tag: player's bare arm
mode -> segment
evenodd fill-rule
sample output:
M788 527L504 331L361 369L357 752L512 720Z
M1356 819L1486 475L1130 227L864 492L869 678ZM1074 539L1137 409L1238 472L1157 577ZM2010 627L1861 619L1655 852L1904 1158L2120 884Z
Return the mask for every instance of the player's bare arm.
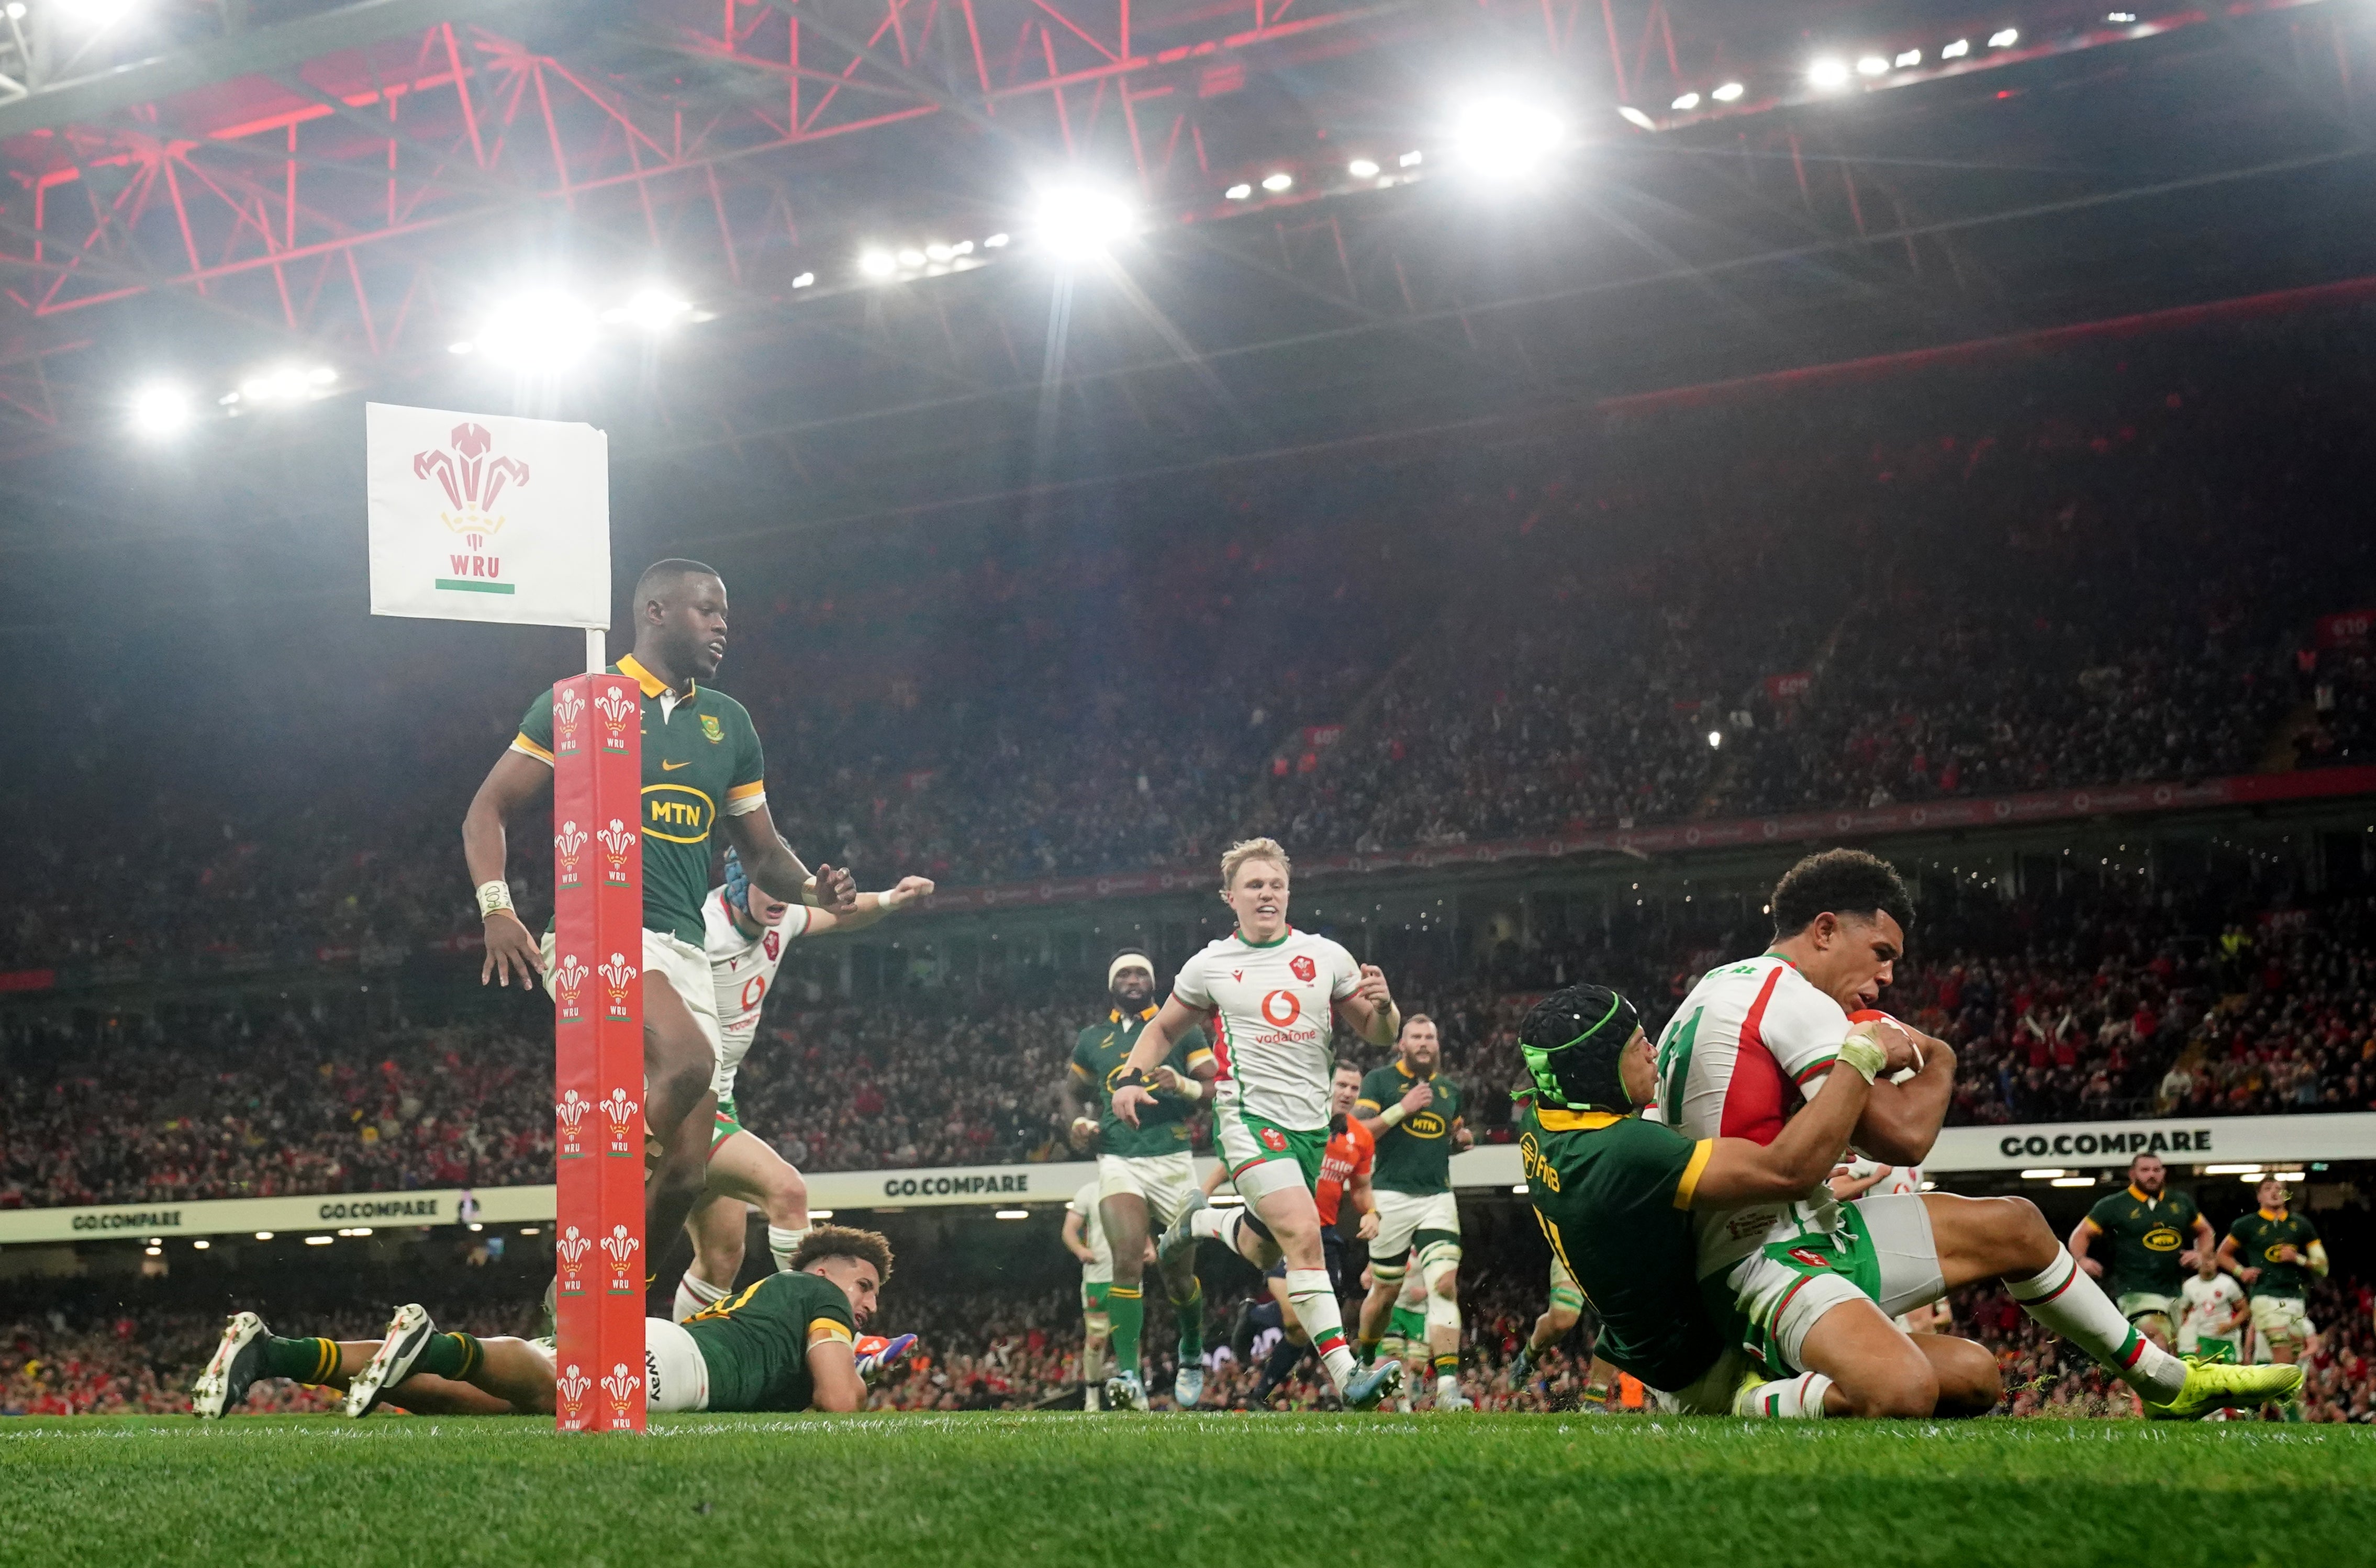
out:
M1346 1200L1360 1217L1357 1228L1357 1238L1365 1241L1375 1239L1380 1224L1371 1171L1367 1167L1357 1168L1348 1179L1346 1187Z
M1360 983L1355 992L1336 1004L1336 1015L1369 1044L1391 1049L1401 1032L1402 1016L1382 970L1372 964L1360 965Z
M512 814L552 788L552 766L518 751L505 750L484 778L467 811L462 828L465 857L473 885L482 889L506 881L508 819ZM485 934L481 980L507 986L516 975L522 989L533 989L541 974L537 941L506 901L492 909L483 895L481 901Z
M1076 1150L1086 1150L1098 1134L1099 1128L1096 1088L1087 1075L1075 1065L1069 1065L1056 1087L1059 1111L1065 1115L1068 1140Z
M1914 1076L1902 1083L1876 1081L1852 1140L1856 1147L1875 1160L1900 1165L1920 1164L1930 1156L1952 1099L1956 1063L1954 1052L1945 1042L1899 1028L1920 1051L1920 1067Z
M2194 1245L2180 1254L2181 1267L2192 1268L2197 1266L2200 1256L2216 1253L2216 1233L2207 1219L2198 1212L2193 1221Z
M1095 1253L1087 1243L1084 1238L1084 1220L1082 1215L1068 1208L1061 1232L1062 1242L1085 1266L1093 1265L1098 1262Z
M1135 1128L1143 1108L1153 1103L1153 1095L1146 1081L1154 1068L1170 1055L1174 1040L1196 1024L1201 1015L1176 997L1169 997L1141 1032L1124 1063L1124 1080L1115 1089L1111 1102L1115 1114Z
M766 812L720 816L719 824L739 857L751 881L767 895L786 902L807 903L838 915L854 909L857 898L854 880L847 870L821 864L814 877L777 830Z
M848 933L862 930L931 896L937 885L931 878L908 875L892 888L878 892L857 892L850 909L840 912L820 907L811 914L808 934L814 936L838 932ZM820 885L826 876L848 876L848 872L836 872L829 867L820 869Z
M857 1368L853 1345L838 1338L823 1337L812 1340L808 1348L806 1362L813 1384L812 1409L831 1412L850 1412L863 1408L866 1398L866 1386Z
M2066 1247L2075 1261L2094 1277L2100 1278L2105 1275L2102 1264L2090 1256L2089 1250L2092 1240L2097 1233L2097 1228L2091 1218L2083 1217L2074 1226L2066 1241Z
M1399 1112L1390 1120L1383 1111L1377 1115L1356 1118L1374 1139L1405 1118L1427 1108L1433 1100L1433 1089L1429 1082L1423 1080L1414 1084L1398 1100Z
M2241 1264L2236 1237L2230 1233L2220 1241L2216 1255L2219 1267L2231 1275L2243 1284L2250 1285L2259 1278L2261 1269L2256 1266L2246 1266Z

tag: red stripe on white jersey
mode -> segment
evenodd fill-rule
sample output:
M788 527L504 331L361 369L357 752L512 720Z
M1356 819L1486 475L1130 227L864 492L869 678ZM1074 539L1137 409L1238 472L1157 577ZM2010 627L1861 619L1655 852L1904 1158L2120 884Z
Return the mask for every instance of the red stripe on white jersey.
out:
M1764 1146L1771 1143L1782 1128L1788 1085L1780 1065L1762 1038L1761 1028L1767 1005L1787 968L1779 965L1769 973L1743 1021L1720 1117L1718 1136L1746 1138Z

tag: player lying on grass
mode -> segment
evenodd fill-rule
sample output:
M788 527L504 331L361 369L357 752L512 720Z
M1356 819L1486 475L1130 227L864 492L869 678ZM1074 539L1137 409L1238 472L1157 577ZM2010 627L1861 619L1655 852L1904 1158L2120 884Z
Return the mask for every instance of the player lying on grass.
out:
M653 1411L855 1410L865 1403L864 1379L911 1349L915 1336L860 1340L855 1331L871 1318L893 1260L886 1241L879 1233L825 1225L814 1229L794 1257L795 1271L772 1275L685 1324L647 1319L647 1408ZM381 1342L273 1337L252 1312L234 1315L194 1390L193 1413L213 1419L240 1405L257 1378L278 1376L346 1390L345 1412L360 1418L385 1404L422 1414L552 1414L562 1378L588 1386L574 1365L556 1376L553 1348L547 1342L439 1332L420 1305L399 1307Z
M1198 1191L1185 1222L1167 1229L1158 1253L1165 1266L1206 1236L1219 1241L1260 1270L1284 1258L1289 1299L1347 1407L1369 1409L1399 1387L1403 1372L1398 1361L1361 1368L1347 1342L1340 1307L1326 1269L1315 1190L1330 1127L1334 1028L1338 1018L1378 1048L1393 1044L1402 1021L1382 970L1357 962L1343 945L1288 924L1290 868L1286 851L1274 840L1259 837L1236 844L1222 857L1220 897L1235 915L1235 929L1188 959L1158 1013L1141 1030L1112 1091L1111 1112L1135 1127L1155 1100L1153 1074L1185 1030L1211 1018L1218 1075L1212 1092L1216 1144L1246 1208L1224 1213L1209 1207Z
M1942 1334L1906 1335L1874 1300L1883 1268L1852 1202L1829 1231L1790 1229L1761 1245L1765 1262L1794 1276L1762 1315L1747 1322L1720 1278L1704 1283L1692 1212L1791 1200L1828 1176L1867 1109L1875 1076L1915 1063L1914 1038L1886 1019L1849 1025L1819 1089L1771 1138L1692 1138L1631 1113L1657 1093L1656 1058L1632 1005L1608 987L1582 984L1543 1000L1523 1020L1519 1040L1537 1094L1522 1122L1521 1154L1538 1218L1551 1247L1604 1320L1598 1353L1657 1390L1669 1409L1773 1417L1978 1415L1994 1408L2003 1391L1994 1357L1981 1345ZM2289 1396L2301 1382L2298 1369L2220 1366L2179 1360L2143 1338L2071 1257L2027 1199L1921 1194L1944 1289L1997 1279L2030 1314L2142 1393L2151 1417L2191 1420L2228 1404ZM1744 1342L1776 1381L1753 1378Z
M909 875L886 891L857 893L852 909L841 913L775 898L749 879L736 851L730 847L724 858L724 881L704 902L706 940L722 1040L711 1086L717 1101L703 1192L687 1222L696 1256L675 1289L673 1314L683 1322L726 1295L743 1261L749 1206L757 1206L766 1220L768 1248L781 1272L809 1228L808 1193L801 1173L768 1144L739 1124L733 1094L739 1070L755 1040L761 1016L786 951L793 941L862 929L933 894L935 885L931 879Z

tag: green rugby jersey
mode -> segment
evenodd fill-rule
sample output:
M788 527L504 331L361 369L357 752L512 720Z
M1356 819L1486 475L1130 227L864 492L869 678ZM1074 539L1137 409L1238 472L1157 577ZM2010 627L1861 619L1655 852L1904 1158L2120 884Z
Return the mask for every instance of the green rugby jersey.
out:
M707 941L702 905L710 886L711 834L719 814L740 814L765 807L762 746L746 710L735 699L689 683L686 695L672 701L665 685L628 655L610 668L641 685L644 928L672 933L698 948ZM552 765L553 732L551 688L532 701L511 748Z
M1433 1194L1450 1191L1449 1162L1454 1152L1451 1132L1464 1103L1457 1084L1439 1072L1427 1080L1434 1095L1430 1106L1377 1133L1372 1184L1375 1188L1408 1194ZM1396 1102L1420 1080L1398 1060L1367 1074L1360 1087L1356 1112L1370 1120Z
M1538 1220L1551 1248L1603 1321L1596 1353L1657 1390L1682 1390L1706 1372L1727 1348L1727 1337L1701 1290L1690 1203L1713 1150L1714 1139L1692 1140L1668 1126L1630 1116L1538 1109L1530 1100L1521 1104L1520 1152Z
M1079 1080L1097 1087L1102 1152L1130 1158L1180 1153L1192 1147L1188 1122L1193 1107L1179 1096L1158 1092L1153 1105L1142 1110L1139 1126L1135 1128L1113 1113L1111 1102L1114 1087L1135 1043L1158 1009L1153 1005L1133 1016L1112 1008L1108 1020L1079 1031L1069 1068ZM1183 1076L1213 1057L1201 1026L1177 1038L1164 1062Z
M2277 1248L2289 1243L2304 1254L2319 1232L2307 1218L2289 1210L2279 1216L2263 1209L2255 1209L2237 1218L2228 1233L2237 1240L2239 1265L2261 1269L2259 1277L2246 1287L2251 1297L2304 1298L2311 1274L2305 1263L2281 1263L2275 1256Z
M2198 1210L2190 1194L2167 1189L2157 1197L2150 1197L2133 1185L2106 1197L2091 1207L2084 1222L2110 1243L2097 1258L2105 1266L2105 1291L2116 1298L2132 1292L2176 1298L2180 1293L2185 1274L2179 1262L2180 1254L2192 1241Z
M806 1359L809 1346L825 1339L854 1343L855 1324L849 1299L834 1282L812 1273L777 1273L734 1295L709 1306L683 1325L701 1353L708 1375L708 1409L719 1411L790 1411L807 1409L814 1401L814 1387Z

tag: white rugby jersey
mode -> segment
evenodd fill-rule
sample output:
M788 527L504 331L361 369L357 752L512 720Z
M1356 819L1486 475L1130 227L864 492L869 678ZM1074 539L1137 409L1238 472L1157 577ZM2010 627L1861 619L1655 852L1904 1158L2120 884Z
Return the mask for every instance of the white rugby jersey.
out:
M1250 944L1235 931L1193 956L1179 971L1171 993L1186 1005L1206 1012L1218 1073L1215 1087L1217 1107L1241 1111L1291 1131L1318 1131L1329 1125L1335 1004L1360 988L1360 966L1341 944L1292 928L1266 945Z
M1085 1279L1093 1283L1109 1281L1111 1277L1112 1259L1111 1245L1102 1229L1100 1207L1100 1182L1092 1180L1077 1190L1067 1205L1069 1210L1082 1218L1082 1240L1097 1256L1094 1264L1082 1264Z
M2207 1282L2197 1274L2190 1274L2181 1283L2182 1306L2179 1324L2181 1338L2197 1339L2203 1336L2226 1337L2238 1332L2230 1324L2236 1312L2246 1301L2244 1289L2226 1272L2218 1272Z
M1769 1145L1781 1130L1787 1109L1815 1090L1851 1026L1845 1011L1779 956L1768 955L1709 970L1685 999L1658 1041L1658 1103L1664 1120L1690 1138L1740 1137ZM1798 1206L1771 1201L1733 1209L1694 1211L1702 1277L1730 1267L1755 1248L1776 1223L1792 1217L1804 1228L1830 1229L1837 1212L1827 1184L1818 1183Z
M765 1001L789 943L809 932L814 923L814 910L803 905L792 904L782 920L755 937L745 936L730 912L723 887L713 889L704 903L705 947L710 962L722 1044L713 1080L713 1090L722 1100L731 1097L738 1068L753 1044Z

